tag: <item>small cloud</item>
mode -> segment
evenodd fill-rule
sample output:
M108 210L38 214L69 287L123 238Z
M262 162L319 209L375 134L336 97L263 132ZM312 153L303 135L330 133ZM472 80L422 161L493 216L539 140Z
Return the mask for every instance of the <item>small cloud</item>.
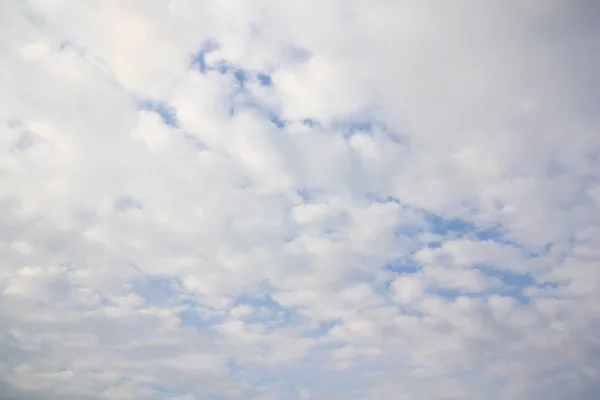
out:
M312 398L312 394L310 390L306 388L300 388L298 392L299 392L299 396L301 400L308 400Z

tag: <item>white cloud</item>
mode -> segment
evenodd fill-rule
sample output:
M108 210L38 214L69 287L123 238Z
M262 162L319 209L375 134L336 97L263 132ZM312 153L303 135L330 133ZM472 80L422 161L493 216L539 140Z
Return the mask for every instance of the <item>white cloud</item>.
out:
M9 0L0 9L0 120L0 390L7 399L234 399L382 399L592 399L599 390L600 258L598 99L597 5L587 1L425 2L319 0L297 3L274 1L21 1Z

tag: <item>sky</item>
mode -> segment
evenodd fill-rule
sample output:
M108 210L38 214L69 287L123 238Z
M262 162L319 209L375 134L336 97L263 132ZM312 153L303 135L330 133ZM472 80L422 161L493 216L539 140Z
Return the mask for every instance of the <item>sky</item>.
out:
M0 399L4 400L381 400L596 400L600 391L600 59L600 4L592 0L413 0L1 0L0 7Z

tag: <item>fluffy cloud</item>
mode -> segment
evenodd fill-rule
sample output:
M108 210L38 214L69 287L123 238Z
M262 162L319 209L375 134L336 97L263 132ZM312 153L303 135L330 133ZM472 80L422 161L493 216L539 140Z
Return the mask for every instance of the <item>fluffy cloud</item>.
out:
M591 399L600 391L600 251L600 123L596 110L600 101L598 5L584 0L479 2L355 1L217 1L165 0L137 1L7 0L2 4L0 98L0 393L7 399L448 399Z

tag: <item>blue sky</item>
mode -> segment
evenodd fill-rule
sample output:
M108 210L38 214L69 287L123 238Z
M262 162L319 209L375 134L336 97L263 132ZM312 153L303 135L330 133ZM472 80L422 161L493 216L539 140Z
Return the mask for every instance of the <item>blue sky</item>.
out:
M0 98L0 255L0 391L10 399L321 400L378 399L471 400L594 399L599 380L597 327L600 323L600 219L598 116L591 112L598 105L595 48L600 30L586 18L599 10L589 2L431 2L355 1L257 2L158 0L152 4L8 1L0 53L5 73Z

